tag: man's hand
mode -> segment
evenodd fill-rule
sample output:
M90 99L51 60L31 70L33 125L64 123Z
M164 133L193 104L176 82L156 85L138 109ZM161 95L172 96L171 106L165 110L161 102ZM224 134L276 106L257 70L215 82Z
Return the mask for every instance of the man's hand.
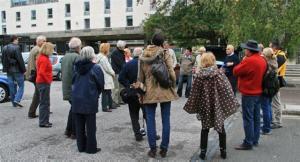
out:
M226 66L229 67L234 65L234 63L232 62L227 62Z

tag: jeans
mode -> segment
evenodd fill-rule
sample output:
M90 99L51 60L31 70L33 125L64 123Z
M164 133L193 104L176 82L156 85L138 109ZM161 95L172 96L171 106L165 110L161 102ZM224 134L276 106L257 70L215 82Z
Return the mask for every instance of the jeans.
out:
M108 109L111 109L112 107L112 93L110 89L108 90L103 90L102 97L102 110L104 111Z
M252 145L258 144L258 142L260 134L260 96L246 96L242 95L242 106L243 122L245 135L244 144L248 146L252 147Z
M190 93L192 84L192 74L188 75L184 75L180 74L179 79L177 94L181 97L182 96L183 80L184 76L187 76L187 84L185 92L185 96L188 97Z
M263 96L261 96L261 107L263 114L263 124L262 131L265 133L267 133L271 131L272 114L271 104L272 100L272 98Z
M31 104L29 109L28 116L31 117L35 116L36 114L36 110L39 105L39 91L36 85L36 83L33 83L35 88L34 93Z
M22 98L24 91L24 75L21 73L9 73L8 75L7 73L8 83L9 85L10 99L13 105L15 105L14 102L20 102Z
M146 115L147 121L147 131L149 147L152 149L156 149L156 128L155 115L157 104L158 103L153 103L155 104L145 104ZM162 126L162 139L160 147L167 150L169 145L170 131L170 114L171 102L163 102L165 103L160 103L161 110Z
M139 115L140 109L141 109L143 113L143 117L145 120L146 116L145 118L145 112L144 107L140 104L138 100L132 101L128 102L129 111L132 125L133 131L135 135L135 137L141 136L140 129L139 119Z
M37 84L37 88L39 89L40 98L39 113L39 123L40 125L44 125L49 123L50 107L50 84L46 84L42 83L43 84Z

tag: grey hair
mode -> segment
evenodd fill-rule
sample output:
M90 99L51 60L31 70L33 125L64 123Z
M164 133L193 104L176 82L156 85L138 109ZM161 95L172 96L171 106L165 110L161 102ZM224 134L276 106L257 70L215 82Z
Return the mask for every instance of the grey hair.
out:
M96 56L94 50L91 46L87 46L83 48L82 49L80 53L80 55L82 59L86 59L92 61Z
M136 47L138 48L134 48L133 55L135 57L136 57L140 56L143 52L142 48Z
M36 39L36 41L42 40L46 41L46 37L43 35L39 35Z
M81 40L77 37L72 37L70 40L69 44L68 45L70 49L75 49L79 47L80 49L82 45L82 44Z
M118 40L117 45L118 48L120 49L124 49L126 45L126 42L121 40Z

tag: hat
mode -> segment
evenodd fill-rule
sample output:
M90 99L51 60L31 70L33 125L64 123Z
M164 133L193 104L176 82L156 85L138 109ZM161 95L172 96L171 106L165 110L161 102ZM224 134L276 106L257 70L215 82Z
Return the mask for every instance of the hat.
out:
M241 47L245 49L247 49L258 52L261 50L259 49L257 41L253 40L249 40L245 43L241 43Z

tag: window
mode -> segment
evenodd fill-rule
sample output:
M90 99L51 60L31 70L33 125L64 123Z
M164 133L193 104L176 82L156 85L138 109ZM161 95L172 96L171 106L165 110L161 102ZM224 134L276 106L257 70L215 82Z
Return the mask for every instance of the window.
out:
M7 12L3 11L1 13L1 18L3 23L7 22L6 21L6 13Z
M133 17L131 16L127 16L126 21L127 19L127 26L133 26Z
M53 17L53 12L52 8L48 8L48 19L54 18Z
M89 15L90 13L90 4L87 0L85 3L84 1L84 15Z
M111 26L111 22L110 17L105 17L105 26L106 28L110 28Z
M21 28L21 25L17 25L16 28Z
M65 23L65 29L67 30L71 30L71 21L70 20L66 20Z
M36 20L36 10L31 10L31 20Z
M71 9L70 4L65 4L65 15L66 17L70 17L71 13Z
M85 29L90 29L90 19L84 19L84 25Z
M36 27L36 24L31 24L31 27Z
M3 25L2 28L2 34L7 34L7 30L6 25Z
M105 14L110 14L110 0L105 0L105 12L104 10Z
M21 16L20 12L16 12L16 21L20 21L21 20Z
M132 8L133 4L132 0L127 0L127 5L126 12L131 12L134 10Z
M53 23L48 23L48 26L53 26Z

